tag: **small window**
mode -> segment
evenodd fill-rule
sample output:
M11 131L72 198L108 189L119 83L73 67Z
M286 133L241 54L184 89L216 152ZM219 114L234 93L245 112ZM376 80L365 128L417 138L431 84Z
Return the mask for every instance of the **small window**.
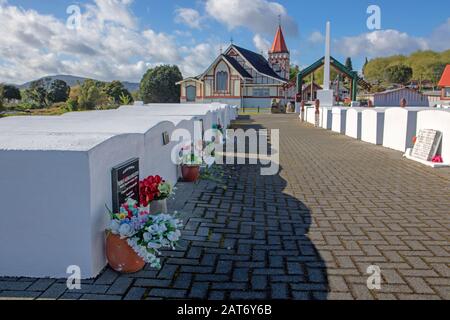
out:
M196 86L190 85L186 87L186 101L189 102L195 102L196 98Z
M254 88L253 91L253 96L258 97L269 97L270 95L270 89L268 88Z
M216 73L216 91L222 92L227 91L228 87L228 73L225 71L221 71Z
M448 87L444 89L444 96L448 98L450 98L450 87Z

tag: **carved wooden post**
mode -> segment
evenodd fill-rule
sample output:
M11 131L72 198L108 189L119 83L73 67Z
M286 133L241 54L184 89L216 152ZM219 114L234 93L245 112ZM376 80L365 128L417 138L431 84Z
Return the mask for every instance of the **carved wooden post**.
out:
M315 101L315 127L320 127L320 101L321 100L317 99Z
M407 100L404 98L402 98L400 102L400 107L405 108L407 105Z
M305 120L305 102L303 99L301 102L301 121L304 122Z

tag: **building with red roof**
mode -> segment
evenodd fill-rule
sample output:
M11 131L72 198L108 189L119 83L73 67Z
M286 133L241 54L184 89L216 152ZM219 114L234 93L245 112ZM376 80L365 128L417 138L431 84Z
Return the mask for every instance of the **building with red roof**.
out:
M443 100L450 100L450 64L448 65L447 65L439 82L438 86L442 89L441 98Z

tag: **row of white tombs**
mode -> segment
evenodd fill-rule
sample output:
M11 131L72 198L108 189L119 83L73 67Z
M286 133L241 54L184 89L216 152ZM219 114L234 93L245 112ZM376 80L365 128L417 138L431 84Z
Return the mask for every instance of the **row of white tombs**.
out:
M305 121L318 127L349 136L356 139L404 152L406 157L434 168L450 166L450 109L434 109L418 107L399 108L401 107L386 108L334 107L319 107L318 113L316 107L305 107L304 113L300 112L300 116Z
M181 174L179 166L172 161L172 153L180 142L170 140L178 131L194 136L200 123L207 132L210 128L227 127L237 116L237 109L232 105L214 104L176 104L123 106L116 110L79 112L68 113L60 116L8 117L0 119L0 198L2 205L0 211L0 276L13 276L67 278L67 269L74 265L81 270L81 278L91 278L97 276L106 265L105 246L105 230L110 223L106 208L114 207L116 168L121 168L121 174L140 180L152 175L160 175L174 186Z

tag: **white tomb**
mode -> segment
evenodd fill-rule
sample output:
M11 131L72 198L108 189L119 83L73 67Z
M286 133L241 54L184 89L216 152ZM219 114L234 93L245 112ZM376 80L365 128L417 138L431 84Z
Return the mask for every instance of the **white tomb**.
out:
M315 125L315 114L316 110L314 106L309 106L304 108L307 110L305 110L306 120L309 123L313 125Z
M364 108L356 107L352 107L348 109L346 116L346 129L345 134L350 137L360 140L361 140L362 124L362 114L363 110L366 110Z
M421 130L431 129L436 130L442 133L442 139L440 148L438 150L437 154L442 156L443 160L443 163L435 163L413 159L426 165L433 167L443 167L450 166L450 110L443 109L441 110L430 110L422 111L418 112L417 119L417 133ZM412 149L408 149L404 155L411 159L413 158L410 155Z
M1 215L4 222L0 224L0 276L50 277L55 278L67 277L66 268L74 264L80 267L83 278L95 277L106 265L104 250L105 229L109 221L105 211L105 204L111 205L111 168L134 157L139 157L143 152L143 135L82 134L72 133L1 133L0 138L0 165L2 172L0 179L0 193L3 201Z
M426 110L430 108L416 107L409 107L407 108L388 108L385 112L383 142L383 146L392 149L404 152L413 146L413 138L416 134L417 122L417 115L419 111Z
M345 134L346 128L346 115L349 108L345 107L333 107L332 110L332 131L343 134Z
M384 124L384 120L385 112L386 108L370 108L362 111L362 123L361 140L367 142L374 144L379 145L383 144Z
M331 130L332 128L332 107L321 107L320 110L321 114L320 115L320 121L321 127L327 130Z
M176 167L170 158L173 143L163 145L163 132L171 133L175 128L185 127L191 132L196 115L183 115L161 116L144 112L111 111L76 113L53 117L13 117L0 119L0 166L2 170L0 177L0 195L3 204L0 214L4 223L0 224L0 276L17 276L62 278L67 277L66 268L74 264L81 268L82 278L96 277L106 264L104 249L105 232L108 222L105 205L112 207L111 168L137 156L140 160L140 178L153 174L160 174L175 183L177 176ZM202 115L217 113L205 110Z

